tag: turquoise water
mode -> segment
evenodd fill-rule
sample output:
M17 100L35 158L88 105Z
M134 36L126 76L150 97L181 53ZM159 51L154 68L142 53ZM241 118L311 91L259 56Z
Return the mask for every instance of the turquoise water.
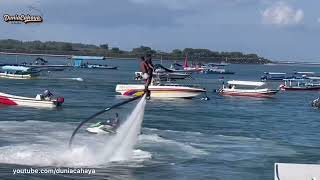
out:
M116 83L134 83L133 76L139 67L138 61L128 60L107 60L107 64L119 66L119 71L76 69L43 74L48 79L23 81L0 79L1 92L29 96L34 96L46 89L50 89L55 95L65 97L65 103L63 108L50 110L19 107L0 106L0 175L2 179L76 179L82 177L82 179L226 179L244 180L251 179L273 179L273 166L274 162L299 163L319 163L320 155L319 129L320 125L319 118L320 111L313 109L310 105L311 101L319 96L319 92L281 92L272 99L257 99L241 97L221 97L213 91L221 86L220 75L195 75L193 82L207 89L211 101L201 101L200 97L190 100L181 99L169 100L159 100L153 99L147 102L142 131L134 155L134 159L126 162L107 162L100 164L88 163L95 159L94 155L85 152L92 147L99 148L107 139L103 136L94 136L81 131L75 142L87 148L79 149L79 156L76 158L68 154L67 146L68 140L73 130L80 121L103 108L122 100L114 91ZM236 75L228 75L224 76L226 80L258 80L265 71L285 72L300 71L319 71L319 67L311 66L277 66L255 65L229 65L230 70L235 71ZM12 168L26 168L28 167L40 168L47 167L82 167L95 168L95 175L76 174L44 175L12 175ZM127 116L133 109L136 103L132 103L104 115L100 119L106 118L116 112L120 114L121 119L125 120ZM75 78L80 76L84 81L63 80L58 78ZM1 57L1 62L15 61L15 58ZM50 62L65 63L67 60L51 59ZM271 83L270 86L277 87L279 83ZM18 62L23 62L23 58L19 57Z

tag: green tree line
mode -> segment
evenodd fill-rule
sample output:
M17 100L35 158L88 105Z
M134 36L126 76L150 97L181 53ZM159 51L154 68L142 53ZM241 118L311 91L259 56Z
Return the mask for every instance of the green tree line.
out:
M71 55L90 55L111 57L118 58L135 58L146 54L150 54L157 58L176 60L180 60L185 58L187 55L189 60L194 61L224 62L233 63L248 63L259 64L270 63L271 61L255 54L245 54L241 52L222 52L214 51L207 49L199 49L189 48L179 49L175 49L170 52L164 52L152 49L151 47L146 46L142 46L134 48L130 51L121 50L120 48L116 47L110 47L108 43L102 44L98 46L97 45L77 43L62 42L50 41L43 42L39 41L22 41L10 39L0 40L0 51L9 52L36 53L62 54Z

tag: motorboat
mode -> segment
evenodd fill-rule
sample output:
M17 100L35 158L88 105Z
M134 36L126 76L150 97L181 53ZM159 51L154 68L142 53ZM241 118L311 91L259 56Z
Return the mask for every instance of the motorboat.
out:
M87 64L82 68L97 69L109 69L114 70L119 69L115 66L104 65L98 64Z
M308 77L307 79L295 78L288 79L284 79L284 84L282 84L280 85L280 89L284 91L315 91L320 90L320 85L319 80L320 82L320 77Z
M101 60L105 60L106 58L102 56L73 56L70 58L74 60L74 64L73 66L77 68L81 68L96 69L109 69L114 70L118 69L117 67L113 66L98 64L92 64L87 61L96 60L94 61Z
M320 177L320 165L318 164L304 164L286 163L275 163L274 166L274 180L318 180Z
M10 105L25 106L30 107L49 108L61 106L64 102L64 98L62 97L55 98L51 97L53 96L51 92L47 90L42 94L36 94L38 95L34 98L18 96L8 94L0 92L0 104Z
M165 72L157 71L153 73L153 77L156 78L157 78L161 80L167 80L165 81L175 80L180 79L178 80L189 78L191 77L190 74L183 73L171 72L173 73ZM143 73L141 72L135 72L135 80L141 80L143 79L142 76Z
M170 69L176 72L186 73L190 73L189 74L202 72L205 69L201 66L189 66L188 59L188 57L186 56L184 61L184 65L181 65L177 63L176 62L171 65Z
M287 73L279 72L264 72L265 75L261 77L261 80L264 81L282 81L287 78Z
M39 57L37 58L32 62L30 63L25 62L21 64L22 66L29 67L40 70L41 71L62 71L73 66L68 65L54 65L48 64L48 61L40 57Z
M235 74L235 72L229 71L225 69L221 68L211 68L209 69L205 69L203 72L206 74Z
M187 55L185 58L184 64L183 66L185 71L194 72L201 72L205 69L200 65L197 65L189 66L188 59Z
M160 84L152 84L148 87L151 92L151 97L160 98L192 98L200 95L206 93L205 89L192 86L173 84L169 83L165 84L158 83ZM144 93L145 88L144 84L127 84L129 85L123 84L118 84L116 87L116 92L117 92L124 96L138 96Z
M5 65L0 68L0 76L1 78L16 79L30 79L34 77L39 76L40 72L41 71L34 68L17 65Z
M157 78L161 80L171 80L182 79L191 78L190 74L181 72L176 72L165 67L159 64L155 64L154 67L155 70L154 70L153 74L154 78ZM143 79L142 76L142 72L135 72L135 78L136 80L140 80Z
M185 73L190 74L201 71L195 68L185 68L181 65L178 63L173 63L172 65L171 63L170 70L171 70L178 73Z
M235 72L230 71L220 67L222 66L226 66L226 64L221 65L216 63L210 63L206 64L204 67L203 65L204 70L203 68L203 73L208 74L235 74Z
M219 90L219 93L224 96L245 96L263 98L267 98L272 97L280 90L273 90L268 88L264 88L265 84L264 82L248 81L237 81L233 80L226 83L229 85L225 86L223 82L223 86L222 89Z
M320 98L318 98L312 101L312 106L316 108L320 108Z

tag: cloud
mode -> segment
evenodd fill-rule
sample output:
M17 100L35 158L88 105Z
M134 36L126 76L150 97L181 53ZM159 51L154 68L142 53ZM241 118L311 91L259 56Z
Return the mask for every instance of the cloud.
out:
M296 9L287 4L288 3L283 2L279 1L281 2L276 2L275 4L268 8L264 10L262 14L263 22L267 24L269 24L281 26L289 26L302 24L304 18L304 14L303 10L299 9Z
M197 8L201 10L205 8L210 8L219 6L230 5L247 5L252 4L256 5L256 4L269 2L275 0L128 0L131 2L137 4L151 6L161 6L167 8L171 10L184 10L189 9L189 10Z
M132 2L137 4L152 5L156 6L158 5L166 7L169 9L176 10L182 10L187 8L191 5L197 3L197 1L195 0L129 0Z

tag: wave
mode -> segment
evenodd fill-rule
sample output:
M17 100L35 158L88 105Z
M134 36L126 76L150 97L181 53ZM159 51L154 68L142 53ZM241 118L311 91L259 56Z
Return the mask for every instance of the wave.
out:
M201 135L204 133L192 131L183 131L169 130L165 130L154 128L143 128L143 130L150 131L160 131L172 133L188 134L197 135Z
M166 145L173 147L176 147L185 152L192 155L206 155L209 154L205 151L201 149L196 148L186 143L179 142L174 140L166 139L156 134L152 134L148 135L142 134L144 135L140 135L139 140L142 143L152 143L156 144Z
M15 164L35 166L47 166L70 167L102 167L109 166L116 162L100 161L96 160L109 139L105 136L93 135L88 135L86 132L82 131L76 136L76 144L74 145L72 150L68 149L67 143L74 128L77 123L71 122L54 122L28 120L23 122L15 121L0 121L0 130L1 134L0 141L0 164ZM133 149L132 158L125 162L133 166L140 166L142 162L152 158L152 153L138 149Z

